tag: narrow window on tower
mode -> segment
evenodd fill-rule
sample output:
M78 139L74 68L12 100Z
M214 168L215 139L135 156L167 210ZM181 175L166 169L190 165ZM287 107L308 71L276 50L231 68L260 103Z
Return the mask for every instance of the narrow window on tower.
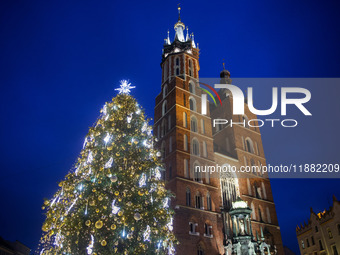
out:
M202 201L201 196L199 192L197 192L195 198L195 208L201 209L202 205Z
M205 123L204 119L201 119L201 122L202 134L205 134Z
M168 121L168 130L170 130L172 125L171 120L171 114L169 114Z
M189 59L189 76L193 77L193 66L192 59Z
M213 237L212 232L212 226L206 223L205 222L204 229L205 231L204 236L210 238L212 238Z
M167 101L165 100L162 105L162 116L164 116L167 111Z
M195 84L191 79L189 82L189 92L193 94L195 94Z
M194 98L190 97L189 102L190 106L190 110L192 111L196 111L197 107L196 109L196 102Z
M210 172L208 171L206 171L206 183L209 184L210 184ZM207 167L206 165L205 167Z
M204 140L203 142L203 156L206 157L207 157L207 144Z
M184 150L187 151L188 149L188 138L186 134L184 134L183 139L184 146Z
M187 113L185 112L183 112L183 125L186 129L187 127Z
M186 106L186 96L187 95L183 94L183 104L185 108Z
M324 250L323 245L321 240L319 240L319 245L320 251Z
M180 74L180 61L179 57L176 57L175 64L175 68L176 76L179 76Z
M210 193L207 193L207 210L211 211L212 210L211 199Z
M271 223L271 218L269 208L268 207L266 208L267 214L268 223Z
M189 173L188 160L186 159L184 159L184 176L185 178L189 178Z
M192 116L191 119L191 124L190 122L191 126L190 127L191 131L196 132L197 132L198 129L197 124L197 120L195 116Z
M166 85L164 85L163 90L163 98L165 98L167 96L168 92L168 86Z
M199 154L199 143L197 139L193 139L192 142L192 154L198 156Z
M169 141L169 153L173 152L172 151L172 136L170 136Z
M189 188L187 188L186 191L186 206L191 206L191 192Z

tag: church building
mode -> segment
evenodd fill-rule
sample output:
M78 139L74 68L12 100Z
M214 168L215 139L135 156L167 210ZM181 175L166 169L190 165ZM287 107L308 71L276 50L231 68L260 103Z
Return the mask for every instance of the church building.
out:
M176 36L171 41L169 33L164 43L161 65L162 73L161 89L155 101L154 133L157 138L156 146L162 153L162 158L165 167L164 176L167 188L175 194L172 204L175 211L174 222L174 232L179 242L176 248L176 254L183 255L209 255L228 254L227 246L236 242L230 211L233 206L233 202L244 201L249 209L250 217L241 220L249 222L251 226L249 234L254 243L265 242L268 247L264 254L283 254L283 249L280 230L268 175L259 171L251 173L219 173L212 176L209 172L195 171L198 166L233 166L238 169L242 166L265 166L266 162L260 131L258 127L252 127L248 125L248 119L257 119L256 115L250 112L245 101L245 115L232 115L233 97L228 89L220 89L218 93L223 106L207 105L207 114L202 114L201 110L202 90L199 81L199 48L195 42L193 34L189 34L188 30L180 19L180 7L178 20L174 27ZM213 125L212 119L216 118L226 119L243 124L225 125ZM230 73L224 69L220 73L221 83L231 84ZM245 230L237 233L246 234Z

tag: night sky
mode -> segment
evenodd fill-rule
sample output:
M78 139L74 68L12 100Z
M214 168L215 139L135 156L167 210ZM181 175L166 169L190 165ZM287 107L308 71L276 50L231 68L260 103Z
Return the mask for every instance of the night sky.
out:
M63 178L77 158L89 127L94 123L104 102L109 100L116 94L114 90L122 79L129 79L137 88L132 92L149 117L153 117L154 99L160 91L161 77L160 63L162 46L169 28L172 39L174 34L173 26L177 19L177 1L8 1L0 1L0 113L2 118L0 129L2 135L0 151L0 236L10 240L19 240L34 250L37 246L44 217L41 208L44 197L50 198L57 189L57 182ZM200 77L218 77L224 59L232 77L340 77L340 1L250 1L182 1L182 20L195 35L195 40L201 48ZM312 100L308 105L313 117L299 116L300 124L297 128L287 130L283 128L262 128L262 136L267 162L275 164L286 163L339 163L339 99L340 86L311 86ZM310 206L317 211L330 207L333 193L340 199L339 179L273 179L271 183L284 244L298 253L295 231L296 225L308 219ZM258 95L258 100L268 100Z

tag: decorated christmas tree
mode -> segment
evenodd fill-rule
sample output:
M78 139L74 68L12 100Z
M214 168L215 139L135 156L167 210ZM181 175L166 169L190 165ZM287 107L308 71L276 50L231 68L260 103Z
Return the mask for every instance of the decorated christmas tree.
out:
M134 98L129 95L131 84L122 80L118 95L104 105L99 118L94 126L90 128L84 142L83 148L73 170L59 184L59 189L51 200L45 200L43 208L46 212L46 219L42 228L44 232L40 241L39 248L39 254L91 254L95 255L118 254L175 254L174 245L176 241L172 233L173 227L173 211L169 208L171 194L165 189L162 177L162 166L158 159L161 154L153 148L152 129L145 117L143 111Z

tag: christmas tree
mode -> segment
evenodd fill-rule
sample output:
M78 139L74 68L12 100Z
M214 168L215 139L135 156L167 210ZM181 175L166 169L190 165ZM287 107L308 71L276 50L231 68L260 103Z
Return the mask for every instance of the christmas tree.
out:
M72 171L66 175L65 179L59 183L59 189L51 200L45 200L43 208L46 212L46 219L42 228L44 232L40 241L39 248L39 254L90 254L94 255L119 254L175 254L174 245L176 241L172 233L173 227L173 211L169 208L171 194L164 188L164 182L161 177L162 166L158 159L161 153L153 149L153 142L152 129L145 118L144 113L133 97L129 95L131 84L122 80L118 95L104 105L99 118L87 135L80 155Z

